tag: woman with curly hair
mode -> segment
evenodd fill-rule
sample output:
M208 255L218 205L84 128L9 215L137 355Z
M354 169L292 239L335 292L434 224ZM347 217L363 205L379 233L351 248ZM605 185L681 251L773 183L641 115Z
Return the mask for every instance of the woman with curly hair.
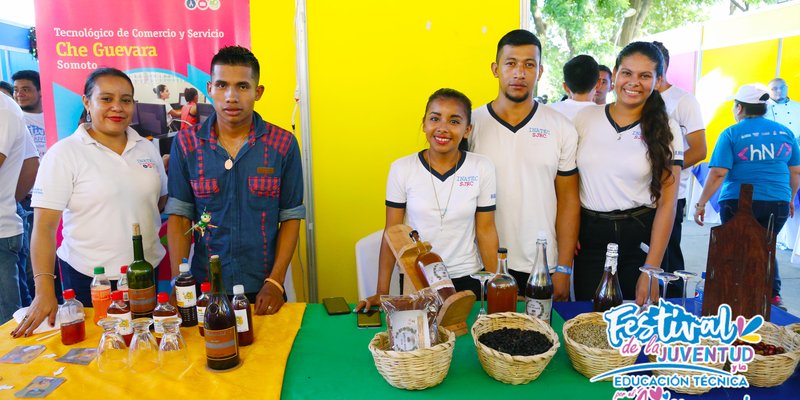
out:
M614 88L617 100L609 105L588 107L579 113L574 122L579 136L577 162L580 175L581 221L578 250L575 260L574 277L575 296L577 300L591 300L602 276L607 243L619 244L619 253L617 273L624 299L634 299L641 305L647 297L647 275L640 272L639 266L660 266L669 239L674 219L679 175L683 157L683 145L679 126L668 118L663 101L657 88L664 75L664 56L652 43L635 42L626 46L617 57L614 69ZM658 298L657 281L653 279L652 299ZM649 253L644 253L642 243L649 245Z

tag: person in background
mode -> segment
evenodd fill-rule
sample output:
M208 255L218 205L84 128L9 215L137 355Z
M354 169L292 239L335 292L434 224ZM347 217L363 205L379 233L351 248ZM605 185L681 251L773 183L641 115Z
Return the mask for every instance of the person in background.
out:
M609 92L613 90L613 76L610 68L604 65L599 65L599 76L595 90L595 93L593 101L598 105L605 105L607 101L607 96Z
M563 75L564 81L562 85L568 96L568 99L548 105L548 106L566 116L571 122L579 111L588 106L596 105L593 101L599 76L599 71L597 62L591 56L585 55L578 55L567 62L563 68Z
M679 124L684 146L684 162L680 177L675 218L669 242L662 261L661 268L668 272L683 270L685 266L683 254L681 249L682 225L686 205L687 189L692 176L691 167L704 160L707 155L705 128L699 103L694 95L679 88L669 83L666 76L670 63L669 50L660 42L654 40L653 44L663 53L665 64L665 75L658 89L664 101L668 115ZM673 298L682 297L683 286L678 280L670 283L667 289L667 298Z
M181 123L181 129L185 129L198 123L197 105L198 91L194 88L186 88L184 92L184 99L186 100L186 104L182 106L180 115Z
M47 150L47 146L44 122L44 117L42 105L42 98L39 72L31 70L22 70L13 74L12 77L14 88L13 94L15 99L22 109L24 113L27 127L30 134L33 138L39 155L43 157Z
M765 118L769 95L766 88L759 84L749 84L741 86L734 97L733 111L736 122L721 133L713 151L709 165L710 169L700 198L697 204L694 219L700 225L704 224L705 205L713 194L722 186L719 197L720 215L723 224L730 220L737 211L739 195L742 184L748 183L753 185L753 215L765 229L773 217L774 231L780 231L787 219L795 214L794 204L791 200L796 196L800 182L800 156L797 141L792 131L786 126ZM775 271L772 293L772 304L785 309L780 297L781 281L777 260L774 258Z
M90 73L84 85L83 104L91 118L71 135L57 142L43 159L34 184L32 205L36 215L32 241L32 255L34 275L36 282L35 295L25 321L11 332L14 337L29 336L45 318L51 325L56 321L57 305L54 266L58 265L61 274L63 289L74 289L77 299L87 306L91 305L90 285L94 266L104 266L114 288L120 267L132 261L131 228L134 223L140 223L143 238L144 256L152 265L157 265L167 252L159 241L160 209L166 201L167 186L166 177L157 148L129 127L133 115L134 89L131 80L124 72L113 68L99 68ZM63 216L63 243L56 249L56 231Z
M493 164L487 157L460 150L460 142L472 133L471 101L462 93L452 89L439 89L428 98L422 124L430 148L396 160L391 166L387 184L385 229L405 222L418 231L422 240L430 242L435 252L441 256L456 291L471 290L478 297L481 293L480 283L469 275L484 269L491 272L496 272L496 255L499 245L494 220L496 186ZM378 282L375 295L359 302L356 311L379 304L380 296L389 294L391 276L396 260L384 236L380 248Z
M6 95L13 98L13 86L9 83L5 81L0 81L0 92L1 92Z
M211 255L220 255L225 290L230 294L234 284L243 284L248 298L254 305L254 312L260 315L277 313L286 300L283 286L288 266L297 244L301 219L305 217L301 160L298 142L292 133L266 122L254 110L255 102L261 98L265 87L259 84L260 63L249 49L238 46L221 48L211 61L211 78L207 90L216 111L204 122L179 132L173 143L170 160L169 200L165 212L168 216L168 242L173 277L178 277L181 258L188 257L191 238L185 234L193 230L195 247L191 270L199 283L207 278L207 263ZM192 229L192 221L197 221L204 212L211 216L210 224L217 226L202 234Z
M169 101L170 96L170 92L167 86L163 84L159 84L152 90L157 96L160 101L164 103L167 120L167 126L171 127L173 122L175 118L181 118L181 111L173 109Z
M543 261L535 257L538 231L546 231L548 241L547 256L554 287L554 301L564 301L570 298L570 278L579 224L578 170L575 164L577 135L571 122L560 113L536 102L532 95L543 69L541 41L532 33L525 30L514 30L503 36L498 43L495 62L491 64L492 73L498 80L498 95L493 101L473 111L474 128L470 138L470 146L474 152L488 157L495 164L497 181L497 228L500 245L508 249L509 272L517 280L521 295L533 266Z
M602 277L608 243L618 243L619 253L617 273L624 298L644 304L648 291L648 275L639 271L642 266L660 267L674 222L677 190L683 155L683 142L678 125L669 119L664 103L657 89L664 76L664 59L658 48L651 43L633 41L618 54L614 69L616 101L603 107L592 107L583 109L575 119L575 126L579 135L577 161L580 172L581 221L578 252L575 258L574 288L576 300L591 300ZM658 280L654 279L650 288L653 300L658 298ZM642 243L649 245L649 253L645 253L641 248Z

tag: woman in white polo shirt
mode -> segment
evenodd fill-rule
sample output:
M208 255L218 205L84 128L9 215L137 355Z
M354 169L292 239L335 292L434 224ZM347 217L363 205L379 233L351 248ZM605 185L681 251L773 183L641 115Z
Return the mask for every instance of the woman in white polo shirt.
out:
M683 158L682 137L677 123L669 120L664 103L657 89L664 72L664 60L662 54L652 43L634 42L625 47L618 56L614 70L616 101L603 107L589 107L581 111L574 121L578 135L577 165L580 173L581 222L579 236L579 249L575 258L574 283L576 300L591 300L602 276L607 243L619 243L618 275L624 299L634 299L641 305L647 296L647 276L638 270L642 265L660 266L674 220L678 180ZM649 245L649 253L645 253L641 248L642 243ZM657 298L659 290L653 290L652 297ZM657 289L657 279L652 286Z
M112 281L118 278L119 268L133 261L131 224L139 223L142 231L145 258L156 266L166 253L157 236L160 220L159 210L165 202L167 190L165 173L159 152L152 143L144 139L128 126L133 115L134 91L130 78L120 70L101 67L90 74L84 86L83 102L90 119L70 136L57 142L41 161L33 191L32 205L35 213L31 250L36 292L26 319L12 334L16 337L31 334L45 317L54 323L58 305L54 285L54 264L59 266L63 289L74 289L77 298L86 306L91 306L90 285L94 266L104 266ZM56 250L56 230L63 216L63 240Z
M460 145L472 131L471 102L464 94L452 89L440 89L429 97L423 121L423 130L430 145L428 149L396 160L391 166L387 184L385 227L405 223L418 231L422 239L431 243L433 251L441 256L457 291L471 290L480 296L480 283L468 276L485 268L492 272L496 270L496 255L499 244L494 219L496 184L494 166L487 157L461 150ZM393 268L396 261L384 238L381 245L379 260L379 274L376 294L358 303L357 310L378 304L380 295L388 293Z

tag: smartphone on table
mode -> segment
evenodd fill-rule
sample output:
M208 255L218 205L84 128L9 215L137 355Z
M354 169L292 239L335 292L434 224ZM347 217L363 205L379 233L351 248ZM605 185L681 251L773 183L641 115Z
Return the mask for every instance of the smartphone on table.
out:
M335 297L331 298L327 298L323 299L323 304L326 310L329 315L338 315L347 314L351 313L351 310L345 299L342 297Z
M377 309L370 309L365 312L361 312L357 313L357 326L360 328L381 327L382 325L380 314L380 311Z

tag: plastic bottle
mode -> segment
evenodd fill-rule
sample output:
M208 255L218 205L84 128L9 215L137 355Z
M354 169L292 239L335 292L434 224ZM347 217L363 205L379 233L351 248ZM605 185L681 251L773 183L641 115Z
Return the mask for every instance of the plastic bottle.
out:
M126 346L129 346L133 335L132 318L132 314L128 305L123 299L123 292L119 290L112 292L112 303L109 307L107 313L109 317L113 317L119 319L120 323L117 328L117 333L122 337L125 342Z
M64 303L59 307L58 314L60 322L61 340L64 345L70 345L81 342L85 339L85 319L84 308L81 302L75 299L75 294L73 289L68 289L63 292Z
M93 321L96 325L99 320L107 316L107 310L112 301L111 296L111 284L105 273L105 267L99 266L94 268L94 277L90 285L92 304L94 311Z
M128 293L128 287L127 272L129 266L125 265L120 268L120 277L117 283L117 290L122 292L123 300L127 303L129 302Z
M211 289L211 285L210 282L203 282L201 285L201 295L197 300L196 304L197 314L197 318L199 329L200 335L204 337L204 327L205 311L209 301L209 293Z
M700 316L702 312L702 305L704 294L704 290L706 273L702 271L701 276L701 280L698 281L695 288L695 314Z
M154 335L159 343L164 333L164 329L162 323L165 319L172 318L179 318L177 307L172 306L169 302L169 294L162 292L157 294L157 305L153 311L154 329Z
M176 292L176 301L182 322L180 327L190 327L198 325L196 305L197 298L196 295L196 281L190 271L190 265L185 257L179 267L180 273L176 280L175 290Z
M234 285L233 290L234 296L232 301L232 305L236 319L236 324L239 346L246 346L252 344L254 338L253 334L252 317L250 304L244 293L244 289L243 285Z

